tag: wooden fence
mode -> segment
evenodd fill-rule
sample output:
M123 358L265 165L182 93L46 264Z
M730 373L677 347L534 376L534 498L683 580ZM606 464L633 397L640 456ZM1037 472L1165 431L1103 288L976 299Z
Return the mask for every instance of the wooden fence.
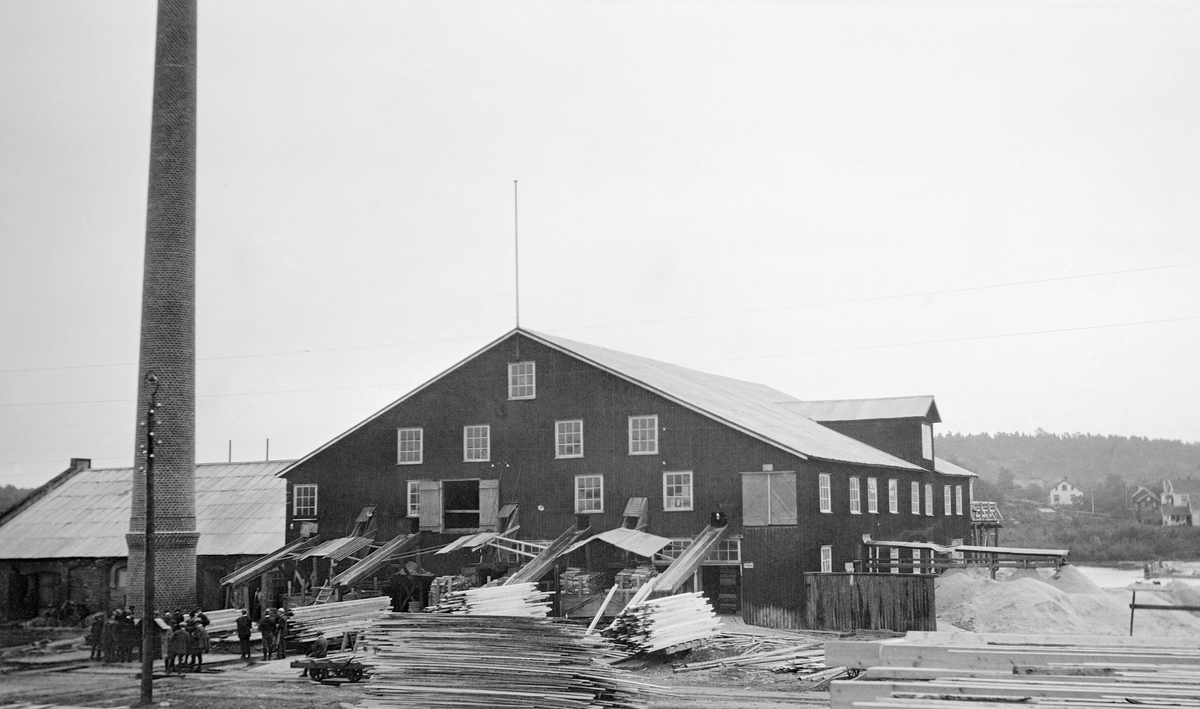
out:
M936 614L934 592L935 576L920 574L806 573L804 577L806 594L805 617L806 627L813 629L834 630L865 629L903 631L936 631Z

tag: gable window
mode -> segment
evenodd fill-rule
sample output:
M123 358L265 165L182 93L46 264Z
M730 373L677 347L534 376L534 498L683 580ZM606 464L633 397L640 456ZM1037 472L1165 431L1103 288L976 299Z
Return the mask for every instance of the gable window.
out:
M925 512L926 516L934 516L933 484L931 484L925 484Z
M414 480L407 482L407 517L420 517L420 496L419 491L421 482Z
M796 525L797 519L796 473L792 472L763 471L765 472L742 473L742 525L747 526Z
M955 485L955 492L956 514L959 515L963 515L963 489L962 485Z
M658 424L656 415L648 415L646 416L631 416L628 421L629 451L630 455L658 454Z
M508 364L509 399L534 399L536 393L535 362L529 361L525 362L512 363Z
M952 514L952 502L951 493L952 485L944 485L944 514L948 516Z
M575 512L579 514L603 512L603 475L582 475L575 477Z
M921 515L921 507L920 486L918 482L915 481L911 483L911 513L914 515Z
M892 514L898 514L899 507L898 486L898 480L894 479L889 479L888 484L889 512Z
M849 478L850 510L851 514L857 514L861 513L860 491L860 480L856 477Z
M663 498L665 511L683 511L692 510L693 505L692 498L692 472L669 472L663 474Z
M555 458L576 458L583 457L583 420L568 420L566 421L556 421L556 439Z
M490 460L490 425L485 425L464 426L464 437L463 441L465 462L485 462Z
M830 479L830 474L823 473L819 475L819 498L820 510L823 514L832 512Z
M867 478L867 494L868 512L873 514L878 513L878 480L875 478Z
M927 460L932 460L934 456L933 449L933 428L931 424L926 423L922 423L922 457Z
M398 464L422 464L423 452L423 428L401 428L397 430L398 446Z
M824 545L820 547L821 573L832 573L832 545Z
M313 484L298 484L293 487L293 518L315 518L317 515L317 485Z

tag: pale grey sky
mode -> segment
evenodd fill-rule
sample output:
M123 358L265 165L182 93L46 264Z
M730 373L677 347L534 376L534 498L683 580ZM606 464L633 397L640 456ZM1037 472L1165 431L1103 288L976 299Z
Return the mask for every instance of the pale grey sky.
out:
M198 185L198 460L250 459L299 457L513 327L513 179L520 180L522 325L570 338L767 384L810 399L935 394L948 432L1051 430L1200 440L1200 302L1200 2L298 2L200 0ZM105 467L131 464L154 33L153 2L0 0L0 484L39 485L79 456Z

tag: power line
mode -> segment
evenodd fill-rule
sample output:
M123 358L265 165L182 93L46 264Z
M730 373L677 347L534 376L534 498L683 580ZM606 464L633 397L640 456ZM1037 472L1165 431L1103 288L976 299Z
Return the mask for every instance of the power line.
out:
M1058 333L1083 331L1200 320L1200 315L1187 317L1086 326L976 336L920 341L819 350L813 350L794 352L692 361L690 364L766 359L815 354L838 353L924 345L953 343Z

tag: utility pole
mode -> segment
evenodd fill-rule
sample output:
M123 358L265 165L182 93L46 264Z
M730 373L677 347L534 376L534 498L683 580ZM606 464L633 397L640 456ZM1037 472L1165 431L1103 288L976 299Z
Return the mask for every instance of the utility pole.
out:
M157 376L149 372L145 379L150 389L147 416L143 423L146 429L144 447L145 510L144 537L143 612L142 627L142 662L140 704L145 705L153 703L153 670L156 639L154 612L155 603L155 519L154 468L158 382Z

